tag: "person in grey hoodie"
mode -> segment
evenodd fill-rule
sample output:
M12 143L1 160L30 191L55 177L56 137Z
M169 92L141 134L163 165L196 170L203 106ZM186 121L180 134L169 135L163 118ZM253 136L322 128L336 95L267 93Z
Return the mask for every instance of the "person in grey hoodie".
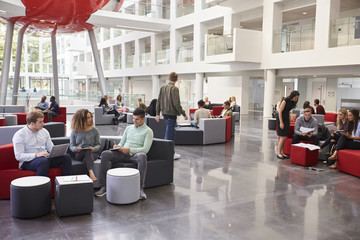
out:
M319 139L317 135L318 131L318 124L316 119L311 116L312 115L311 110L312 109L308 108L304 110L304 114L298 118L296 119L294 133L292 141L292 145L302 140L303 141L312 141L314 145L318 145L319 143ZM314 130L309 132L305 132L300 130L301 127L306 128L313 128Z

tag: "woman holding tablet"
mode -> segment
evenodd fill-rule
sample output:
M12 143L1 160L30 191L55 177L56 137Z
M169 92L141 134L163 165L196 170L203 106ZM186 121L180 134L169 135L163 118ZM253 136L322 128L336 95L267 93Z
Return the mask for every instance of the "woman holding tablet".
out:
M80 109L73 115L71 126L72 130L70 137L70 148L75 154L75 159L84 163L88 171L90 177L92 181L98 181L93 171L94 163L98 156L98 152L101 146L100 140L100 136L98 130L94 127L93 116L89 110L85 109Z

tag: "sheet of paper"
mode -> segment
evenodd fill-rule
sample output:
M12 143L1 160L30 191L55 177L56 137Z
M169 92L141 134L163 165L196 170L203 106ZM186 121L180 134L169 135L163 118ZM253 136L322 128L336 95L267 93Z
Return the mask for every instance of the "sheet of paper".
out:
M302 143L299 143L295 144L292 145L296 146L306 148L312 151L318 149L320 149L320 147L312 144Z
M300 127L299 131L303 133L307 133L312 132L316 129L312 128Z
M71 176L64 176L64 182L80 181L87 181L89 179L88 176L84 175L75 175Z

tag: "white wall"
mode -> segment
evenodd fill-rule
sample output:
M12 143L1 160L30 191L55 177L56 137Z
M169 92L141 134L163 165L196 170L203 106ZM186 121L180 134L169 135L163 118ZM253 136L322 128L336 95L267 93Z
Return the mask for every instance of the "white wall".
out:
M150 80L148 81L131 81L130 85L134 86L133 87L133 94L145 94L145 104L148 106L153 98L152 95L152 81ZM156 97L157 99L157 96Z
M241 77L235 76L229 76L227 77L208 77L207 94L207 95L209 99L212 103L222 103L227 100L232 96L235 96L237 100L237 103L239 103L239 99L241 99L242 86L242 82Z

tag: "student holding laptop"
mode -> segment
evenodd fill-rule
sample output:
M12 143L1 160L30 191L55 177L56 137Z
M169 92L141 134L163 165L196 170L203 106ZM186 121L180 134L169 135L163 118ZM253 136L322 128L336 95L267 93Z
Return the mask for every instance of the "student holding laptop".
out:
M94 127L93 116L89 110L85 109L80 109L73 115L71 126L72 130L70 137L70 148L75 154L76 160L84 162L87 169L90 177L92 181L97 181L96 177L93 170L94 166L94 162L98 157L98 152L101 146L100 140L100 136L98 130Z
M71 175L71 157L67 154L56 157L50 157L50 153L54 146L50 138L49 132L43 128L44 122L44 113L37 111L33 111L28 113L26 117L27 125L25 126L14 134L13 139L15 157L19 162L19 168L25 170L36 171L38 176L48 176L48 168L55 168L62 166L63 175Z

